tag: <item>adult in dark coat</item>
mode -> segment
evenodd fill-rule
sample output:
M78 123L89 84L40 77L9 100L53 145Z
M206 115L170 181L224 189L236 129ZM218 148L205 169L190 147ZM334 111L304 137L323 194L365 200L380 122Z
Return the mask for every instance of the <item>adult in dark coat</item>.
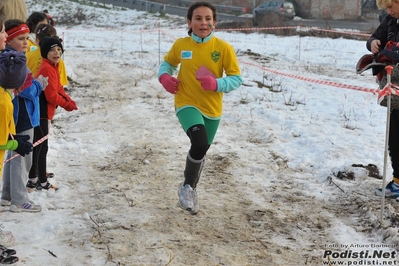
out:
M4 21L6 21L10 19L18 19L24 21L26 21L27 17L27 9L25 0L0 0L0 18Z
M377 0L377 7L386 10L387 14L382 20L380 24L367 41L366 46L373 54L377 54L382 50L389 41L395 42L399 42L399 0ZM389 141L388 145L392 168L393 168L393 178L387 185L385 189L385 197L399 197L399 109L392 109L390 118ZM379 187L376 191L376 195L381 195L383 190ZM394 79L392 79L392 83L394 83Z

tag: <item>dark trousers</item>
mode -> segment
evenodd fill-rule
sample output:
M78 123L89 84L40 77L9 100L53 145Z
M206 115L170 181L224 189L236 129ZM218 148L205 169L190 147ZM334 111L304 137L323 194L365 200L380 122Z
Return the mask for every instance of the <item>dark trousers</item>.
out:
M388 145L389 147L389 152L391 160L391 162L393 170L393 176L399 178L399 110L397 109L393 109L391 113L390 120L389 141Z
M44 183L47 182L47 177L46 173L48 145L48 138L45 141L33 148L33 161L31 169L29 173L29 178L34 178L38 177L40 183ZM46 119L41 119L39 126L34 128L34 143L39 140L48 135L49 131L49 121Z

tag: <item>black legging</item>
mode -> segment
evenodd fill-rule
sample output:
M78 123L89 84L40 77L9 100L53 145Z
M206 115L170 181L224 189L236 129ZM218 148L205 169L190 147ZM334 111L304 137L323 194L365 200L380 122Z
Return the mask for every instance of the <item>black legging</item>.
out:
M391 113L390 120L389 141L389 153L391 158L391 162L393 170L393 176L399 178L399 110L397 109L393 109Z
M190 139L191 145L189 153L190 153L191 158L196 159L194 160L199 160L203 159L210 146L208 142L207 134L205 126L201 124L199 124L191 127L187 130L187 134Z
M29 173L29 178L34 178L38 177L41 184L47 182L47 177L46 173L48 145L48 138L45 141L33 148L33 161L31 169ZM40 119L40 125L34 128L34 143L39 140L48 135L49 131L49 121L46 119Z

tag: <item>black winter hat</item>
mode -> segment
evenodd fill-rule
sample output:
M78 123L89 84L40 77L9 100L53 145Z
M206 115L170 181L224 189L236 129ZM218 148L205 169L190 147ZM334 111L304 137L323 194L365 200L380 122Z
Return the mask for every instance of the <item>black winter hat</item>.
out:
M42 58L47 58L48 53L52 47L59 46L61 49L63 54L64 51L61 43L58 38L52 37L44 37L44 38L40 40L39 44Z
M8 51L0 54L0 86L6 89L17 89L21 88L25 81L29 72L29 71L26 65L26 57L23 53L15 51Z

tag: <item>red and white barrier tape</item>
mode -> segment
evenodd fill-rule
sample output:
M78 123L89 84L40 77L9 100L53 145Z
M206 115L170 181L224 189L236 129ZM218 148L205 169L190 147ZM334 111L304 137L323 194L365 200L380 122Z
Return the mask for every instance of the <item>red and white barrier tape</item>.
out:
M47 135L45 136L34 143L33 146L34 147L40 144L46 140L47 138L48 140L49 135ZM15 155L8 159L2 162L4 163L2 164L6 163L11 160L21 155L19 154L15 154Z
M379 103L383 100L385 96L391 95L395 95L399 96L399 86L391 83L387 83L385 87L378 93L378 103Z
M367 88L363 88L359 86L356 86L339 83L330 81L325 81L301 76L282 72L268 68L263 67L250 63L240 60L238 61L241 62L241 63L255 67L259 68L268 72L270 72L275 74L292 78L296 79L324 85L336 87L361 91L375 93L377 93L381 90L377 89Z

